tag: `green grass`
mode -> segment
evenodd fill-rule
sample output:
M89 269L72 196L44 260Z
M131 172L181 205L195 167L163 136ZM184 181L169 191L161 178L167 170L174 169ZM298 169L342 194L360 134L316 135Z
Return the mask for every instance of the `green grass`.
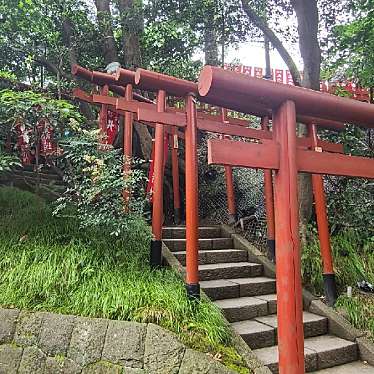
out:
M374 340L374 295L364 295L360 294L357 288L357 282L364 280L374 284L374 243L373 239L369 240L363 242L357 233L353 231L347 231L331 238L334 262L334 269L336 277L338 289L340 296L336 305L354 326L362 330L366 331L369 337ZM314 237L303 250L302 257L302 264L303 280L306 286L317 295L323 295L322 264L319 245L318 238ZM346 296L346 292L347 286L352 286L354 291L353 297L350 298Z
M374 341L374 296L355 293L352 297L348 297L343 294L339 297L337 301L336 306L355 327L362 330L366 333L367 337Z
M77 315L143 322L153 322L176 333L182 341L191 347L222 356L222 362L242 373L248 373L240 357L230 346L230 335L220 312L210 301L204 299L199 303L189 301L186 297L184 285L178 275L169 269L151 270L148 264L149 228L144 224L135 232L128 233L126 237L117 238L108 236L104 232L81 230L77 222L52 216L52 208L42 200L27 192L9 188L0 188L0 305L32 310L43 310Z
M358 235L358 234L352 231L348 231L331 238L334 263L334 269L336 276L338 287L340 291L345 291L347 286L355 286L358 281L366 280L374 284L374 241L368 241L363 244ZM312 291L319 295L323 295L322 262L320 252L319 242L317 237L313 237L310 241L307 246L303 248L302 257L302 264L303 278L304 282L310 287Z

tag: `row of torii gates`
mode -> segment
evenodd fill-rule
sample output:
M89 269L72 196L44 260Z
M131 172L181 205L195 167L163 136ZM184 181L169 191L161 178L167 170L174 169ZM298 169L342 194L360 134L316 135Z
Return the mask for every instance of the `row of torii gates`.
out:
M304 374L304 341L302 314L303 307L299 234L298 173L312 173L312 178L327 300L332 305L336 299L336 291L322 174L369 178L374 178L374 159L352 156L343 154L343 145L319 140L316 127L338 130L344 130L344 122L368 128L374 128L374 105L360 102L298 87L285 85L206 65L201 72L198 84L188 81L142 69L135 72L119 68L114 76L75 65L72 70L73 74L101 87L100 93L91 95L77 89L74 93L78 99L101 105L100 127L105 126L106 111L110 109L124 116L124 155L128 161L132 155L133 120L155 128L154 179L152 222L153 238L150 251L151 266L159 266L161 262L163 207L164 133L185 140L186 240L186 287L189 298L199 299L200 294L198 264L199 243L198 238L198 160L197 156L198 130L220 134L221 138L208 140L208 163L225 166L228 207L230 215L235 215L235 200L231 167L240 167L264 169L264 177L269 249L273 254L275 246L278 316L279 373ZM178 155L178 147L172 147L172 158L174 207L178 215L180 209ZM249 128L247 120L228 117L227 110L261 117L262 129ZM223 108L221 115L212 115L197 111L197 101ZM184 110L166 106L166 100L168 96L185 99ZM297 122L307 124L309 128L309 137L297 137ZM156 104L132 90L151 91L157 94ZM124 170L124 178L131 172L131 164L126 160ZM229 136L244 137L245 141L229 140ZM127 200L131 198L130 194L125 192L124 196ZM119 96L108 96L109 90Z

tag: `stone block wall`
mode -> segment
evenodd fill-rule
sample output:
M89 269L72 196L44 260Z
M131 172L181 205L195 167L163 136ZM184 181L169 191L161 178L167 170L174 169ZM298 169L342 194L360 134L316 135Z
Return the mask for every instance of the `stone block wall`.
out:
M174 334L156 325L94 318L88 318L44 312L33 312L0 308L0 374L26 373L65 374L102 374L127 373L131 374L150 373L203 374L207 373L224 374L233 372L207 355L190 349L180 342Z

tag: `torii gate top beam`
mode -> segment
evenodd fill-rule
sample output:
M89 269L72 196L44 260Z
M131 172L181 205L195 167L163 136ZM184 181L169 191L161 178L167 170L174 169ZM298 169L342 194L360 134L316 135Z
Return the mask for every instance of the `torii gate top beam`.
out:
M138 88L151 91L156 91L160 89L165 90L168 94L180 97L184 96L190 93L198 94L198 86L196 83L143 69L137 69L135 76L135 83ZM237 97L233 98L224 91L216 94L205 96L201 95L198 97L200 101L209 104L261 117L267 116L271 118L271 108L264 105L259 105L251 100L245 99L237 100ZM298 121L306 124L313 123L322 127L342 131L345 127L343 123L335 121L326 120L317 116L312 117L304 115L297 116ZM121 68L117 73L117 79L120 83L121 77Z
M219 105L230 109L233 103L240 103L244 110L250 104L261 108L276 109L284 102L291 99L295 104L297 113L302 115L336 121L347 122L363 126L369 128L374 128L374 105L372 105L344 98L299 87L286 85L252 77L215 67L209 66L205 66L202 71L199 78L199 93L203 101L210 97L221 98ZM250 109L243 112L250 114Z
M139 68L136 72L135 77L135 84L141 89L155 92L159 90L164 90L167 94L179 97L185 97L187 94L192 93L196 95L198 94L198 88L197 83L158 73Z
M100 86L108 85L110 90L115 93L121 96L125 96L126 89L120 84L135 84L135 72L123 69L118 69L122 71L121 72L122 81L117 81L116 76L109 74L97 71L92 71L76 64L74 64L71 71L74 76L77 76L87 81ZM153 101L139 94L134 92L133 95L134 99L141 102L153 103Z

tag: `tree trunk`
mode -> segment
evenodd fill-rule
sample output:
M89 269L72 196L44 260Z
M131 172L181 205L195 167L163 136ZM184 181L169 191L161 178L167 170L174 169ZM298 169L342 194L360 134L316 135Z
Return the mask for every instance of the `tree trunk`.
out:
M117 61L118 63L118 56L117 49L113 32L112 23L112 17L110 7L110 0L95 0L95 3L97 11L97 16L100 33L102 37L103 57L106 64Z
M215 4L213 0L207 7L205 18L204 31L204 46L205 62L207 65L218 66L219 64L218 53L218 49L217 34L215 20Z
M293 0L292 4L295 10L298 22L299 45L300 51L304 64L304 74L302 82L302 86L308 88L320 91L320 78L321 52L318 39L318 30L319 20L318 9L316 0ZM306 242L307 223L309 222L312 215L313 199L313 195L311 178L311 174L299 174L299 198L301 225L302 242ZM308 136L308 128L304 125L299 125L299 136Z
M143 5L141 0L119 0L119 8L121 16L123 44L124 62L124 67L133 70L141 66L141 59L140 38L143 32L144 28Z
M68 49L69 57L70 64L77 64L77 61L76 52L73 46L72 39L72 28L73 30L72 24L70 20L66 18L64 18L62 23L63 31L62 36L63 34L63 41L65 45Z
M64 45L68 48L69 60L71 66L78 63L78 61L73 41L73 26L70 19L64 17L62 25L62 32ZM82 113L89 121L93 121L95 118L94 112L88 103L84 102L80 102L80 109ZM58 80L60 79L61 73L60 75L61 69L58 69L57 74ZM76 78L72 77L70 78L73 80Z
M143 5L141 0L119 0L119 7L121 18L123 36L122 37L123 41L124 63L125 68L133 70L141 66L141 59L140 38L144 28ZM146 126L135 123L134 128L137 133L138 134L142 153L144 159L148 160L151 154L152 146L152 138Z
M292 4L295 10L298 22L299 45L300 51L304 64L304 75L302 85L304 87L319 91L320 89L320 78L321 56L321 52L318 39L318 33L319 17L318 13L317 0L293 0Z

